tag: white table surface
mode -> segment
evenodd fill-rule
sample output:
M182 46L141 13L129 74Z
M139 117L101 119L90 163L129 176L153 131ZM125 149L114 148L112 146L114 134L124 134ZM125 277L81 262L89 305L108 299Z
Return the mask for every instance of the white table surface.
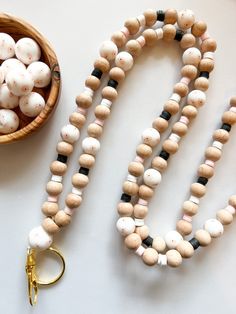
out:
M210 143L212 131L220 125L220 118L228 103L230 96L236 94L236 37L235 0L161 1L109 1L105 0L95 1L11 1L1 0L1 10L22 17L34 25L52 42L59 59L63 79L61 99L54 115L44 128L34 135L19 143L0 147L0 209L1 213L0 228L1 257L0 262L0 312L6 314L24 314L28 313L59 314L139 314L143 313L178 314L206 314L235 313L236 254L235 247L235 223L228 227L224 236L205 249L199 249L191 260L186 260L179 269L148 268L133 254L125 249L115 227L116 215L116 205L121 193L121 185L125 176L128 163L132 158L142 130L149 126L154 118L160 113L163 104L172 91L172 87L178 79L181 66L181 53L177 43L167 44L160 43L157 47L145 50L119 91L119 97L114 105L112 115L107 122L95 168L91 172L89 185L84 195L84 201L69 228L56 237L55 244L64 253L67 263L66 273L62 281L49 289L40 290L38 306L32 310L28 303L26 281L24 269L28 233L31 228L39 224L42 218L40 207L46 196L44 189L49 176L49 164L55 157L55 148L61 126L65 124L68 116L74 107L74 97L82 90L84 80L91 71L100 43L121 27L125 19L139 14L149 7L156 9L174 7L178 9L191 8L198 18L206 21L212 36L217 40L216 67L210 79L210 87L207 93L207 104L200 110L199 115L185 138L177 155L170 160L170 166L164 175L163 181L151 203L148 221L152 235L163 234L174 228L176 219L180 214L181 203L188 197L189 186L196 176L197 167L203 159L205 147ZM207 186L207 194L202 201L199 213L194 221L194 229L200 227L207 218L214 217L215 211L226 206L228 197L236 191L236 165L235 161L236 129L232 129L230 142L225 146L223 157L216 167L216 175ZM77 169L77 158L82 147L78 145L70 164L70 174ZM46 276L54 273L53 263L47 263ZM66 193L70 190L70 175L64 184Z

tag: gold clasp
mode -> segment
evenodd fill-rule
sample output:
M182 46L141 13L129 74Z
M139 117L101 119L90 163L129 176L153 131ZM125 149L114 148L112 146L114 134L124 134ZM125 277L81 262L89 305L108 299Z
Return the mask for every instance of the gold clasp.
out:
M62 264L62 268L61 271L58 276L47 282L39 280L37 276L36 269L36 252L34 249L28 248L27 250L27 254L26 267L25 265L27 275L28 283L28 293L29 301L32 306L36 304L37 303L38 289L39 286L46 286L51 285L57 282L63 275L65 271L65 262L64 258L60 252L56 249L51 247L45 251L49 251L57 255L60 259ZM37 253L40 254L40 252Z

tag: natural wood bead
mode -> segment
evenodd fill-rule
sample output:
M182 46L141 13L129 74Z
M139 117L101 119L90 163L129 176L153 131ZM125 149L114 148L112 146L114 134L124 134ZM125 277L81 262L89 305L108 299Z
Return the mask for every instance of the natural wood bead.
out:
M110 79L112 79L118 82L119 83L123 81L125 77L125 73L121 68L117 67L114 67L110 70L109 75Z
M134 217L140 219L144 219L147 215L148 211L148 207L143 205L137 204L135 204L134 209Z
M180 47L185 50L186 49L194 46L196 42L196 41L195 37L191 34L189 33L185 33L187 34L184 34L180 42Z
M81 154L79 158L79 163L81 167L88 168L88 169L92 168L95 162L95 157L91 155L87 154Z
M196 197L200 198L204 196L206 192L206 188L205 186L201 184L196 182L196 183L191 184L191 191L192 195L196 196Z
M179 82L180 83L175 84L174 89L174 93L176 93L182 97L184 97L188 94L188 90L189 90L187 85L183 83Z
M182 114L188 118L189 120L193 120L197 115L198 111L197 112L197 108L195 108L195 107L191 105L186 105L188 106L184 106L184 108L182 110Z
M102 57L100 57L96 59L94 63L94 68L96 68L100 70L104 73L109 71L110 67L110 64L108 60Z
M79 207L82 201L82 200L81 196L71 193L69 193L66 198L66 202L65 200L67 206L72 209Z
M201 60L199 66L199 70L205 72L203 71L210 72L214 69L214 61L210 59L206 58L205 58Z
M208 159L211 160L215 162L219 160L220 159L222 154L221 150L217 149L219 148L213 147L208 147L205 152L205 156L207 160Z
M197 231L196 230L195 237L198 241L202 247L204 247L210 244L212 239L211 238L211 237L208 231L204 230L205 229L201 229Z
M198 169L198 176L200 177L204 177L208 179L212 177L213 177L214 173L214 168L213 168L210 166L206 164L201 164Z
M133 213L133 205L131 203L127 202L120 202L117 207L117 210L120 216L124 216L128 217L132 215Z
M90 88L94 91L96 91L99 87L101 82L100 79L99 79L96 77L92 75L88 76L88 77L85 82L85 86Z
M153 168L161 172L163 172L167 167L167 161L159 156L156 156L152 161L152 168Z
M217 47L216 41L214 39L210 38L209 38L205 40L204 40L201 45L201 50L203 53L206 52L215 52L215 51Z
M139 197L145 200L146 200L150 199L153 195L154 193L153 189L145 185L141 185L139 188Z
M172 8L168 9L165 12L165 16L164 23L167 24L175 24L177 22L178 14L177 16L177 11L174 9L170 9Z
M177 246L176 248L179 253L180 253L183 258L188 258L192 257L194 253L194 249L192 245L187 241L186 240L182 240Z
M54 234L58 232L60 229L60 227L54 222L52 218L51 218L48 217L43 220L42 225L43 229L50 234Z
M191 29L192 34L197 37L199 37L203 35L207 29L207 24L203 21L198 21L194 23Z
M216 141L218 141L222 143L223 144L227 143L227 142L229 139L229 132L225 131L227 130L221 129L219 129L215 131L213 135L213 139Z
M158 236L153 239L152 247L159 253L160 253L164 252L166 248L166 244L164 239L160 236Z
M231 223L232 223L233 219L233 215L228 211L224 209L220 210L219 210L216 215L218 221L219 220L223 225L227 225Z
M137 250L140 245L141 245L142 241L140 237L137 233L133 233L127 236L126 237L124 242L126 247L129 249L133 250Z
M144 172L144 167L142 163L133 161L132 163L131 161L128 167L128 170L130 174L136 177L137 177L141 176Z
M167 24L163 26L163 40L168 42L174 40L176 33L176 28L171 24Z
M88 126L88 127L87 131L89 136L91 137L98 138L101 136L103 130L102 126L99 125L95 123L90 123Z
M57 213L59 209L58 204L54 202L49 202L47 201L43 203L42 207L42 211L45 216L53 216Z
M236 195L232 195L229 199L228 203L230 204L228 205L234 206L232 207L236 208Z
M181 75L184 77L186 77L190 79L191 80L195 79L197 76L197 72L198 74L197 68L193 65L186 65L182 67L181 71Z
M144 159L150 157L152 153L152 149L149 145L143 144L139 144L137 147L136 151L137 155Z
M61 183L52 181L50 181L47 183L46 190L49 195L55 196L59 195L62 191L62 187L63 187Z
M137 195L139 188L138 184L133 182L127 181L126 180L123 184L123 192L129 195L133 196Z
M55 216L55 221L58 226L61 227L68 226L66 225L70 224L71 220L71 216L66 214L63 210L60 210Z
M172 267L176 267L180 266L182 262L182 258L180 254L177 250L173 249L166 251L167 260L167 264Z
M172 130L173 132L174 133L180 136L180 137L184 136L187 132L188 130L188 126L185 124L181 122L176 122L173 126Z
M60 141L59 143L58 141L57 147L57 149L56 147L58 153L63 155L68 156L73 152L73 145L64 141Z
M152 10L153 9L149 9L147 10L143 13L145 17L146 25L146 26L150 26L149 27L154 25L156 23L157 19L157 15L156 11Z
M83 93L79 94L76 98L76 104L80 107L86 109L90 107L92 103L92 97L89 95L85 93Z
M194 88L205 92L209 87L209 80L207 78L203 77L200 77L196 79L194 83Z
M146 29L143 33L142 35L144 36L146 45L149 46L153 46L158 40L157 33L152 29Z
M135 230L135 231L141 238L143 240L147 238L149 234L149 230L148 226L144 225L140 227L136 227Z
M117 91L113 87L107 86L103 88L102 93L102 97L109 100L113 102L117 97L118 95Z
M72 176L72 182L73 186L79 189L82 188L86 187L89 181L89 180L88 176L85 175L81 173L77 173Z
M127 20L124 25L129 31L130 35L135 35L139 30L140 24L137 18L131 18Z
M75 126L79 129L81 129L83 126L86 120L85 116L82 114L78 112L74 112L70 115L69 119L70 123Z
M111 38L111 40L115 43L118 48L120 48L125 45L125 44L127 40L126 36L125 35L122 31L118 31L114 33L113 34Z
M175 154L177 151L179 146L178 143L175 142L169 139L168 139L164 141L162 147L163 145L163 149L170 154Z
M236 122L236 113L231 111L228 111L224 112L224 113L222 117L222 122L227 124L234 125Z
M142 50L142 48L140 44L139 45L138 41L133 39L134 40L129 40L126 45L125 50L130 53L133 57L137 57L141 54Z
M189 216L193 216L197 214L198 210L198 205L190 201L185 201L183 204L182 209L184 213L185 214Z
M50 166L50 170L52 174L60 176L63 176L65 173L67 169L67 165L65 163L58 161L53 161Z
M184 220L179 220L177 223L176 228L179 233L184 236L189 235L192 231L192 225L191 223Z
M232 96L234 97L231 97L230 102L230 106L234 106L235 108L236 104L236 96Z
M94 112L96 117L97 118L103 120L107 119L109 117L110 113L111 112L109 108L103 105L100 105L96 106L96 107Z
M179 107L179 104L175 101L170 99L165 103L164 108L164 110L168 111L171 115L176 115L174 114L178 113L180 105Z
M157 263L158 259L158 254L156 250L152 248L147 248L144 252L142 256L143 261L146 265L151 266L155 265Z
M161 133L163 133L168 127L168 121L163 118L159 117L155 119L152 124L153 128L154 128Z

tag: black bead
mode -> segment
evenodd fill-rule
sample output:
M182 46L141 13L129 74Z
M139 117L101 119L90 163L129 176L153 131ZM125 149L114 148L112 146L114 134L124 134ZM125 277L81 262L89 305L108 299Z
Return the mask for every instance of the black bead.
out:
M162 10L158 10L157 13L157 21L164 21L165 17L165 12Z
M184 34L184 32L178 29L176 32L175 38L174 39L178 41L182 41L181 40Z
M58 161L65 163L67 162L67 156L59 154L58 153L57 160Z
M143 243L143 244L148 247L151 247L153 242L153 238L150 236L149 236L141 242Z
M114 87L112 88L116 89L118 85L118 82L116 80L110 79L108 82L107 86Z
M97 77L99 79L101 79L103 73L100 69L96 68L92 71L91 75Z
M221 128L222 129L227 130L225 131L230 132L231 128L231 125L224 123Z
M197 181L199 183L205 186L207 184L208 180L207 178L203 177L199 177Z
M163 150L162 150L159 155L160 157L166 160L168 160L168 159L170 155L169 153Z
M164 112L163 110L160 116L162 118L163 118L168 121L171 117L171 114L169 112L164 110Z
M89 169L84 167L80 167L79 172L80 173L86 175L87 177L89 173Z
M208 79L209 79L209 72L205 71L201 71L203 72L200 72L199 77L204 77Z
M193 239L189 240L189 242L193 247L195 251L200 245L199 241L195 238L191 238Z
M130 202L131 200L131 196L125 193L124 192L121 196L121 200L125 202Z

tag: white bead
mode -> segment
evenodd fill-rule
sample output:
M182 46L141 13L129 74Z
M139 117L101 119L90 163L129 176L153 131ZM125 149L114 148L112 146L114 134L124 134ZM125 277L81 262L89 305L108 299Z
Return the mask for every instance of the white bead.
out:
M19 97L12 94L5 83L0 87L0 107L8 109L12 109L18 106L19 102Z
M71 124L66 124L68 125L63 126L61 130L61 136L63 140L67 142L72 144L78 140L80 135L80 133L79 129Z
M162 177L160 172L152 168L148 169L144 172L143 180L144 179L145 184L153 188L155 188L161 181Z
M236 113L236 107L230 107L229 111Z
M166 254L158 254L158 265L162 266L166 266L167 264L167 258Z
M233 206L229 205L224 209L226 210L233 215L235 214L235 208Z
M192 90L188 95L187 100L187 104L192 105L197 108L201 107L202 106L206 103L206 96L204 92L200 90Z
M155 31L157 35L158 40L163 38L163 29L161 28L157 28Z
M146 19L144 15L142 14L138 16L137 19L139 22L141 27L145 27L146 21Z
M222 150L223 146L223 143L222 143L218 141L213 141L212 146L218 148L220 150Z
M178 135L174 133L171 133L169 137L169 139L173 141L174 142L178 143L179 142L181 137Z
M15 52L15 42L13 38L9 35L5 33L0 33L0 58L1 60L5 60L14 56Z
M127 177L127 181L133 182L136 183L137 181L137 177L136 177L132 175L128 174Z
M9 72L6 77L6 83L9 89L14 95L19 96L23 96L29 94L32 90L34 86L34 82L32 76L25 70L21 70L17 69Z
M92 137L88 137L84 139L82 143L82 147L85 153L86 153L94 155L99 151L100 147L100 142L96 139Z
M51 71L49 67L46 63L39 61L35 61L37 62L33 62L28 66L27 70L31 75L34 81L34 85L35 87L42 88L48 86L51 80Z
M82 190L74 187L72 189L72 193L79 196L82 196Z
M52 175L51 177L51 181L58 182L60 182L61 184L62 180L62 176L56 175Z
M144 219L135 218L134 220L135 224L136 227L140 227L144 225L145 224Z
M199 205L200 201L199 198L193 195L191 195L189 199L189 201L190 201L198 205Z
M117 66L124 70L125 71L127 71L131 69L133 65L133 59L132 55L127 52L124 51L117 54L115 61L116 66Z
M108 40L109 41L104 41L101 46L99 51L101 56L105 58L110 61L115 59L116 56L118 52L118 49L116 45L112 41Z
M210 52L206 52L203 54L203 58L207 58L213 60L214 60L214 52L212 52L208 51Z
M146 249L142 246L139 246L137 250L135 252L136 255L141 256L144 254L145 250Z
M211 237L216 238L222 235L224 231L224 228L220 221L219 221L216 219L210 219L206 221L204 225L204 229L210 233Z
M178 26L183 30L187 30L187 29L191 28L195 21L195 17L193 11L186 9L187 10L182 10L178 13L178 17L177 22Z
M126 236L134 232L135 228L135 224L134 220L130 217L123 217L119 218L116 225L118 230L121 234L122 236Z
M6 78L7 74L11 71L17 69L22 70L26 70L26 66L19 60L15 58L11 58L6 60L2 63L1 68L3 69L5 78Z
M30 94L20 97L19 104L20 110L27 116L32 118L38 116L43 109L45 105L45 101L44 99L39 93L35 92L31 92Z
M160 134L156 129L152 128L147 128L147 129L143 131L142 136L143 143L146 144L150 145L152 147L156 146L159 143L160 139Z
M174 230L173 230L169 232L165 235L165 239L166 245L167 245L169 249L175 249L180 242L180 241L184 240L183 239L182 235L178 232Z
M52 243L53 239L52 235L50 235L44 230L42 226L39 226L32 229L29 234L29 244L31 248L40 249L40 250L44 250L50 247Z
M84 91L83 93L91 97L92 98L94 94L94 92L91 88L87 87L86 88L85 86Z
M199 63L201 59L201 54L200 50L194 47L193 47L186 49L184 53L183 54L182 59L184 64L187 65L191 65L198 66Z
M112 103L110 100L103 98L101 102L101 105L103 105L109 108L111 107Z
M178 104L181 100L181 96L179 94L175 93L173 93L170 98L170 100L173 100L177 102Z
M7 109L0 109L0 133L7 134L12 133L16 131L19 125L19 119L17 115L14 111Z
M41 55L41 51L39 46L36 41L30 38L20 38L22 39L18 40L15 46L15 51L17 58L25 64L30 64L35 61L37 61L39 60Z

